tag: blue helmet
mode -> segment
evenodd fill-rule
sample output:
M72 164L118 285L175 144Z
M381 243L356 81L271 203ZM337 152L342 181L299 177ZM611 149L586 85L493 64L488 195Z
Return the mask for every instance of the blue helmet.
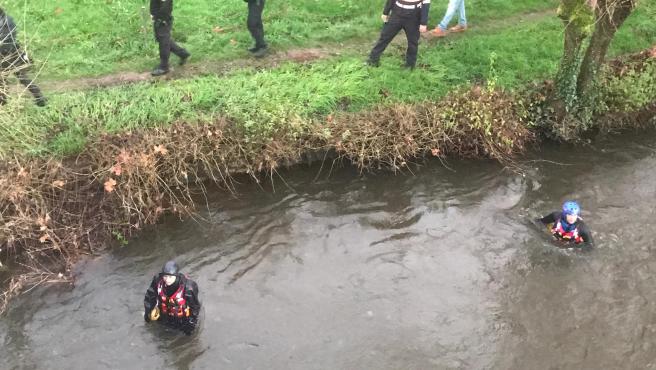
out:
M580 213L580 207L578 203L574 201L566 201L563 205L562 209L564 215L573 215L578 216Z

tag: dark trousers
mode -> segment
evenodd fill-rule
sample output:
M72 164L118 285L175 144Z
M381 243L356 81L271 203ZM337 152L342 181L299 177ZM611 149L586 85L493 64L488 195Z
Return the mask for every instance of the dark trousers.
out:
M262 19L262 15L264 8L265 4L265 0L248 0L248 12L247 25L248 29L252 36L255 41L255 48L262 48L267 46L264 37L264 29Z
M22 85L26 86L37 102L44 100L44 96L39 88L28 75L27 72L31 63L30 62L25 53L18 51L12 55L6 56L0 55L0 59L1 61L0 66L2 70L0 77L0 104L5 104L7 99L6 90L6 82L5 78L7 73L13 73Z
M421 14L421 9L406 9L394 7L388 21L383 28L379 39L369 55L369 60L375 62L379 61L380 57L388 45L401 30L404 30L407 40L406 65L414 67L416 64L420 34L419 30Z
M172 21L164 21L155 19L154 24L154 28L155 38L159 45L160 65L161 69L168 69L170 53L172 52L179 57L182 58L189 56L189 53L183 48L174 42L171 36L172 26Z
M195 323L196 324L192 325L189 318L179 318L171 317L163 315L158 321L159 323L174 329L179 330L189 335L195 330L198 324L198 320L196 319Z

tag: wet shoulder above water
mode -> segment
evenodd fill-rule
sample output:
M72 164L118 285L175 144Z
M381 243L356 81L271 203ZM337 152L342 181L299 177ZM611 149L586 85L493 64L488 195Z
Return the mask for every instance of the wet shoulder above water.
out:
M400 176L387 173L361 175L351 168L299 167L281 173L261 187L245 180L237 197L215 191L199 220L169 220L121 249L81 264L75 288L36 289L20 299L0 322L2 368L17 369L598 369L656 369L656 262L655 258L656 133L620 137L588 147L548 146L524 163L524 174L510 172L489 161L449 161L448 168L434 160ZM200 332L189 338L143 322L143 295L154 273L170 258L176 258L185 273L198 282L203 309ZM577 199L583 207L583 218L592 231L598 248L589 254L557 249L529 220L555 210L566 199Z

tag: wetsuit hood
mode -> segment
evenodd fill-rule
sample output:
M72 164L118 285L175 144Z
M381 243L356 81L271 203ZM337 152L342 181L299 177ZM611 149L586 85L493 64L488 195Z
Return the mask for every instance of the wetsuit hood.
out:
M161 273L164 275L171 275L178 276L179 274L179 267L177 263L175 261L171 260L171 261L166 262L162 269Z

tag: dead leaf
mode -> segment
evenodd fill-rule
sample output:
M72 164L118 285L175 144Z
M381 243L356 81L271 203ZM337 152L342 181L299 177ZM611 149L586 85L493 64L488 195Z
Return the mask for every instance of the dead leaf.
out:
M130 154L124 149L122 149L120 153L117 157L117 162L120 164L128 164L131 158Z
M64 11L64 9L60 7L56 7L54 11L55 15L59 15L63 13Z
M49 238L48 234L46 234L42 235L39 239L39 240L41 243L45 243Z
M216 26L211 30L215 33L220 33L224 32L224 29L218 26Z
M52 186L55 187L62 188L65 184L66 183L62 180L55 180L57 181L53 181Z
M152 161L152 156L145 153L141 153L141 154L139 157L140 163L138 163L142 166L148 167L152 164L153 160Z
M431 150L431 154L434 156L438 156L440 153L440 149L434 148L432 149Z
M18 173L18 176L21 177L25 177L29 174L28 173L25 169L26 168L21 167Z
M165 155L169 152L168 151L163 145L155 145L153 148L155 153L158 154Z
M120 176L122 172L122 167L120 164L116 164L110 168L110 172L116 175L116 176Z
M38 217L36 221L36 224L40 226L40 231L44 231L48 228L48 224L51 220L49 215L47 213L45 217Z
M234 39L231 39L230 42L230 44L234 46L235 44L236 46L238 42Z
M109 178L104 184L104 188L106 192L110 193L113 192L117 183L113 178Z

